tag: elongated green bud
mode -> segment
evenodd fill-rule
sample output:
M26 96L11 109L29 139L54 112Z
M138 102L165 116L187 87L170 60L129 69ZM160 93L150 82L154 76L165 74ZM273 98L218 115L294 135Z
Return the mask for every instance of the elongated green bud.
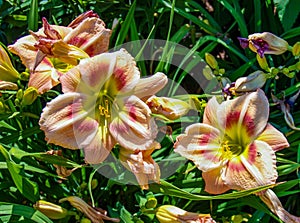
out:
M209 53L205 53L205 59L208 65L213 69L217 69L218 67L218 63L213 55Z
M68 214L68 210L60 206L44 200L38 200L33 206L34 208L38 210L44 214L48 217L52 219L60 219L65 218Z

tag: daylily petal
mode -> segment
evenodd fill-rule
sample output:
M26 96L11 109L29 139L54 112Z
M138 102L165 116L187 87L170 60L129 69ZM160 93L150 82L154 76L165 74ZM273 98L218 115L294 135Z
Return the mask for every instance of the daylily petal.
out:
M75 28L79 25L80 25L81 22L88 18L94 18L92 17L99 18L98 14L93 12L94 11L90 10L88 11L87 11L81 14L74 19L68 26L68 27Z
M299 223L300 221L300 217L297 217L291 214L287 211L284 208L277 196L271 189L267 189L265 193L262 195L260 195L261 200L269 207L271 211L277 215L283 222L290 223Z
M185 102L181 100L172 98L151 96L146 102L146 103L154 114L160 114L168 118L169 119L174 120L179 118L184 115L189 111L191 107Z
M231 189L231 188L226 185L223 180L221 176L222 176L222 171L226 170L221 166L219 167L218 167L209 171L203 172L202 171L202 176L205 182L205 191L212 194L220 194L225 192Z
M219 167L221 165L220 152L219 154L220 146L220 131L213 127L206 124L202 124L196 123L198 124L193 124L187 127L184 134L177 137L176 142L174 146L174 151L178 153L182 156L188 159L193 161L198 168L204 172L212 170Z
M118 114L113 114L114 119L112 121L109 128L111 133L119 144L127 149L136 150L144 150L149 149L153 142L158 132L157 127L154 120L150 115L151 112L145 103L135 96L131 96L121 100L124 100L122 104L119 101L119 105L120 110Z
M262 133L256 140L264 141L265 142L270 145L275 152L285 148L289 147L289 144L287 140L283 134L271 125L269 124L268 123L265 129Z
M119 51L115 52L116 56L116 62L113 73L110 80L111 92L118 92L122 94L125 93L129 92L131 90L136 86L140 79L140 73L137 67L136 68L136 63L133 57L124 49L120 49Z
M38 66L35 71L31 73L28 85L29 87L33 87L37 89L40 95L41 94L42 94L59 84L59 78L62 74L62 73L55 69L52 64L51 61L46 58L38 65Z
M45 133L46 139L48 143L52 143L66 148L73 149L77 149L85 147L93 140L97 132L98 124L95 120L88 117L88 112L83 110L82 104L85 99L78 93L69 93L67 94L60 95L47 104L47 105L43 110L39 123L41 128Z
M167 84L168 80L167 76L163 73L159 72L151 76L145 78L141 78L134 89L134 93L132 93L143 100L144 100L148 99L151 96L155 94L159 91Z
M268 101L263 91L259 89L257 91L252 93L241 96L235 99L223 102L220 106L217 112L218 120L223 129L225 127L226 135L240 145L246 145L252 142L266 127L269 113Z
M97 131L96 135L88 145L84 147L84 151L85 159L86 163L93 164L98 164L105 160L108 156L111 150L115 144L116 143L112 136L110 134L100 127Z
M81 78L85 85L89 88L94 92L99 92L103 86L108 80L113 73L115 65L116 65L116 58L118 53L114 53L105 53L95 56L94 57L81 60L79 64L76 68L77 69L78 69L81 75ZM69 75L67 72L66 76ZM73 77L68 77L71 78ZM62 84L64 83L63 81Z
M276 158L275 153L271 147L267 143L260 141L254 141L241 155L234 158L229 161L227 171L224 173L223 178L224 181L227 186L233 189L241 190L245 189L249 189L264 185L274 184L277 178L276 163Z
M17 40L13 45L9 45L8 48L12 53L16 54L20 57L22 62L29 70L33 70L33 68L35 65L35 60L37 52L36 48L34 47L35 39L33 36L29 35L28 35Z
M205 108L204 114L203 117L203 123L206 124L213 126L218 128L220 120L218 120L217 114L218 108L219 110L220 105L217 100L215 96L208 101L208 102Z
M79 89L78 88L79 84L81 84L82 86L80 70L79 71L78 66L71 69L65 74L60 77L60 81L62 86L62 89L63 93L72 92L74 92ZM85 89L88 89L90 87L85 87ZM83 90L79 92L86 92Z
M91 57L98 54L105 52L108 50L110 36L111 34L111 30L105 28L105 24L101 19L94 17L93 18L89 18L85 19L74 29L64 38L64 41L69 44L76 46L80 48L87 53Z

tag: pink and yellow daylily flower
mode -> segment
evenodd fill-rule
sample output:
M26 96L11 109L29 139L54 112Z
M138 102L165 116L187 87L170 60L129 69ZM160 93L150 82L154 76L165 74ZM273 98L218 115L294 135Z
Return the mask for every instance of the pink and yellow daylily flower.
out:
M111 34L111 30L105 28L105 24L96 14L91 11L89 11L77 17L68 27L62 26L50 25L44 17L43 20L43 27L39 30L19 39L12 45L8 47L10 51L18 55L30 73L29 87L35 87L38 91L41 94L47 91L58 84L59 84L59 78L72 67L78 64L81 59L91 57L104 52L108 51L109 39Z
M62 87L64 94L60 95L46 105L44 109L39 123L41 128L45 133L47 141L66 148L73 149L84 149L86 162L94 164L102 162L107 156L113 147L117 142L122 148L133 150L145 150L150 149L157 134L157 127L154 120L151 116L151 111L147 105L137 96L132 94L139 83L140 79L140 74L136 66L134 59L123 49L113 53L103 53L94 57L81 60L79 64L67 72L61 79ZM152 90L159 90L165 85L162 85ZM157 76L166 79L165 75L161 74ZM140 93L140 97L146 96Z
M205 190L210 193L215 194L219 194L227 191L231 189L241 190L253 188L264 185L274 184L277 178L276 163L276 159L275 152L289 146L289 144L283 134L276 129L271 125L267 123L269 112L269 106L268 101L263 91L259 90L219 104L215 97L209 100L204 112L203 123L199 123L191 125L186 129L185 134L178 136L175 146L175 151L188 159L193 161L198 168L202 171L202 175L205 182ZM271 196L266 196L270 193L265 192L262 196L272 204ZM277 215L281 218L284 216Z

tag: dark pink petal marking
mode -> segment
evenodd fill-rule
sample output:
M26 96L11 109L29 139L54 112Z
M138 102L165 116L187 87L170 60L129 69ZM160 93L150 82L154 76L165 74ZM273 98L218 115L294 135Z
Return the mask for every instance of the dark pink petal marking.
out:
M116 68L114 71L114 75L113 73L114 78L116 81L117 86L117 90L121 90L126 84L126 75L125 70L120 68Z
M88 42L88 40L84 38L77 36L76 36L72 38L68 41L68 44L73 45L80 48L81 46Z

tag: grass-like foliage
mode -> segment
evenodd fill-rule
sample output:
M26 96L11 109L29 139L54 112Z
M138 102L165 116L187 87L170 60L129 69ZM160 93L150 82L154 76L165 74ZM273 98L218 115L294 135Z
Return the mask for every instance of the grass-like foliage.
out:
M298 96L300 91L300 5L298 0L190 0L186 1L174 0L119 0L54 0L50 1L24 0L0 0L0 195L0 222L61 222L122 222L126 223L179 222L196 222L195 219L227 223L282 222L282 218L263 196L268 191L274 192L287 212L300 217L300 104ZM140 95L149 91L168 79L168 84L164 85L154 97L130 96L139 101L132 106L129 101L130 93L120 90L120 85L132 81L121 75L123 67L116 63L118 76L103 82L104 89L93 103L88 102L83 105L83 112L96 104L94 123L98 123L101 134L97 144L107 148L108 141L104 136L108 130L114 143L109 156L101 162L93 162L97 155L87 157L85 153L96 145L90 141L90 126L84 126L72 135L67 127L69 122L56 115L63 109L72 114L67 117L75 118L77 98L72 103L71 111L67 109L70 104L61 105L63 99L67 101L67 96L92 91L93 81L88 85L77 85L73 90L69 90L76 81L84 82L84 72L102 75L113 61L124 56L119 48L126 48L142 77L154 78L157 73L164 76L148 85L144 81L141 88L131 94ZM65 45L54 45L52 49L47 47L63 36L49 29L51 40L45 44L40 28L46 27L44 17L52 27L66 27L76 18L89 10L98 15L110 36L107 40L107 49L94 54L82 47L69 48L65 56ZM203 167L212 156L200 157L211 149L209 139L213 134L212 128L225 132L218 148L218 159L228 162L236 159L237 167L224 168L221 177ZM258 130L261 122L269 123L278 130L265 141L273 147L270 153L257 146L246 165L240 157L250 148L248 141L259 139L263 130ZM235 117L225 117L227 128L208 119L212 117L223 117L219 110L227 113L225 109L211 109L213 100L230 102L240 100L236 107L241 107L237 116L242 117L241 113L247 113L244 120L238 120L238 124L233 124ZM40 67L46 57L54 64L50 88L40 86L44 72ZM127 114L126 106L131 106L128 112L132 129L115 127L113 118L117 116L119 124L126 120L108 111L118 108ZM37 44L20 50L12 47L21 38L29 35L35 36L32 41L41 41ZM151 149L143 144L148 136L141 129L148 125L148 119L154 120L155 129L148 132L153 135ZM185 144L192 133L183 134L188 129L195 131L195 123L207 123L202 133L193 137L189 145ZM27 65L24 59L31 49L40 51L32 58L34 68ZM105 65L96 70L87 62L90 57ZM195 145L202 146L205 134L209 149L196 150ZM219 181L224 181L228 189L219 193ZM259 121L246 122L251 115L259 117ZM171 205L188 211L183 213L177 210L164 205ZM250 172L244 176L238 165ZM145 108L141 113L134 113L136 108ZM69 142L67 137L76 138L77 142ZM78 67L78 75L69 71ZM129 100L120 105L118 100ZM142 147L125 148L138 144ZM78 23L67 29L76 29ZM187 155L186 148L194 151ZM149 117L144 120L145 109ZM242 131L235 134L235 127ZM126 143L126 131L130 131ZM45 48L52 50L47 55ZM79 145L72 148L67 145ZM283 142L279 146L275 142ZM228 173L233 170L233 176Z

